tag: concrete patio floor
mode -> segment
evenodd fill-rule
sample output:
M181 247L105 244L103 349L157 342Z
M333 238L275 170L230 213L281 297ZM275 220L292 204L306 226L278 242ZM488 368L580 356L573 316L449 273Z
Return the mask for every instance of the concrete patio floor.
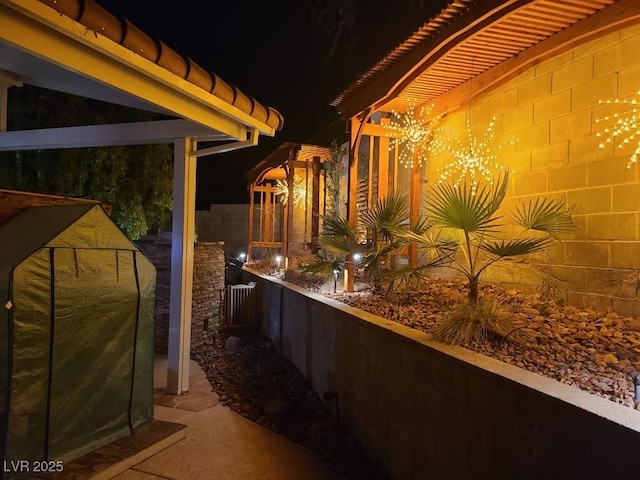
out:
M312 452L244 418L218 402L218 396L213 392L205 374L195 362L191 361L190 392L185 396L166 395L166 357L157 356L155 361L154 396L154 419L186 425L185 438L171 445L113 478L117 480L156 480L160 479L175 480L240 480L244 479L261 480L285 480L292 479L321 480L341 478L329 465Z

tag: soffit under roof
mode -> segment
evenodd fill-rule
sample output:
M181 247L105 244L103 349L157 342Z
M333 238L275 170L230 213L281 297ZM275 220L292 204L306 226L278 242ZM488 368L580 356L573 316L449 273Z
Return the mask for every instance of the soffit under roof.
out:
M284 118L277 110L259 102L200 66L188 58L181 56L161 41L150 38L127 20L116 17L92 0L0 0L0 72L0 78L14 79L17 86L23 83L186 119L207 126L212 126L212 119L219 117L271 135L282 128ZM69 50L56 53L49 48L52 39ZM118 69L118 75L108 75L104 67ZM92 61L83 64L82 57Z
M456 0L451 2L434 18L425 23L421 28L365 73L332 102L346 118L358 115L370 106L387 111L406 111L409 106L428 102L574 24L613 4L617 0L513 0L509 1L483 0Z

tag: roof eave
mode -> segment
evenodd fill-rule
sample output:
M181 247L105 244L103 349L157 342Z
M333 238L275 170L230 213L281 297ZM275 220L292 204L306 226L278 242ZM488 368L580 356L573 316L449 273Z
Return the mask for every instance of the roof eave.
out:
M211 94L154 63L40 2L29 0L0 0L0 16L3 26L0 30L0 41L7 42L22 50L115 89L128 92L139 99L161 108L179 117L193 121L241 141L246 140L249 132L257 129L261 134L273 136L277 129L248 114L226 101Z

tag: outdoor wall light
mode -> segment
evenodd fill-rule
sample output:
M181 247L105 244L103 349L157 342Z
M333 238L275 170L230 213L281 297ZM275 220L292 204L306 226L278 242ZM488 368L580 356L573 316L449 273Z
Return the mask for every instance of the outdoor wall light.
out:
M277 268L280 269L282 258L282 256L281 255L277 255L275 258L276 264L277 264Z

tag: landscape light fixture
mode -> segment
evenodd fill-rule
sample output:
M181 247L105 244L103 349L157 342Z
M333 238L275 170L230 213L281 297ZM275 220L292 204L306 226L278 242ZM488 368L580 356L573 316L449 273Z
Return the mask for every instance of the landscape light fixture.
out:
M361 254L357 253L356 252L353 256L353 260L356 262L358 261L362 258Z
M339 271L340 270L335 269L333 270L334 288L334 293L338 292L337 291L337 282Z
M280 269L282 258L282 256L281 255L277 255L275 258L278 270L279 269Z
M238 256L238 259L243 262L244 262L246 257L246 253L245 252L241 252Z

